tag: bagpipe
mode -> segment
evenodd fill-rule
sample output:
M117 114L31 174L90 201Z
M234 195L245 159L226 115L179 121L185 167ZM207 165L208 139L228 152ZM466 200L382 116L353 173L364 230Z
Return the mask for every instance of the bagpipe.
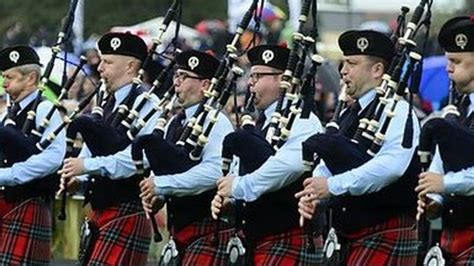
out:
M422 129L421 134L419 150L420 159L424 166L422 170L427 170L435 147L438 146L439 151L445 172L453 171L454 172L470 167L474 164L474 157L471 151L472 145L472 140L474 136L473 128L474 124L473 120L467 121L466 117L461 117L459 112L454 104L451 103L445 107L443 117L434 118L426 122ZM466 95L459 102L465 101L470 96ZM461 122L462 118L466 121Z
M276 110L272 117L279 118L268 126L267 134L263 136L256 131L255 126L255 122L249 110L252 108L254 95L252 93L247 100L246 108L242 117L242 128L226 136L223 146L223 172L227 174L230 163L231 164L233 155L240 157L239 163L240 167L239 171L243 174L252 172L258 168L286 142L291 132L292 126L299 115L304 118L308 117L311 110L312 92L314 92L311 87L318 66L322 63L323 59L315 52L315 39L309 36L304 36L303 29L307 19L311 5L311 0L304 1L301 11L299 31L293 34L293 46L288 61L287 67L284 72L280 86L282 93L278 101ZM302 77L304 70L305 62L307 55L309 49L314 49L312 57L312 66L303 79ZM264 153L264 158L259 159L251 156L259 156ZM286 99L287 99L285 108L282 107ZM290 92L286 93L287 88L291 88ZM257 149L259 153L254 152ZM313 5L314 10L317 8Z
M416 8L409 23L406 26L404 25L406 13L410 10L404 6L401 9L401 13L397 19L399 23L397 29L391 37L392 40L397 40L396 45L396 51L395 56L390 63L388 70L384 75L382 79L382 84L376 88L376 96L369 106L368 111L360 121L356 132L353 138L353 142L357 143L362 142L362 146L369 147L374 140L376 134L380 126L382 115L388 103L388 99L392 98L397 89L407 59L407 55L416 49L415 36L418 31L424 24L430 26L431 12L430 8L432 0L422 0ZM425 18L422 22L421 19L425 12ZM428 9L425 11L425 5L428 5Z
M395 110L400 100L404 98L407 89L410 75L412 80L411 92L417 85L414 73L421 70L420 65L422 56L415 51L416 44L414 38L420 27L430 19L431 15L430 9L431 5L428 0L422 0L416 8L404 32L398 39L396 53L387 71L383 76L381 85L375 88L376 94L375 98L364 111L353 136L347 136L340 132L338 121L341 115L340 111L345 102L340 98L334 116L325 133L318 133L307 139L303 144L302 154L305 168L304 177L311 177L316 161L323 160L326 166L334 176L358 167L370 160L379 152L383 144L392 119L396 114ZM332 221L342 223L334 219L334 212L329 209L329 232L324 246L325 258L328 261L338 260L340 247ZM410 107L403 137L402 145L405 149L412 147L413 132L412 109L412 94L410 94ZM416 175L419 164L415 156L406 172L410 175ZM327 204L329 208L334 204L342 203L346 198L330 198ZM398 21L404 21L404 17L409 10L403 6ZM419 23L424 13L425 14L423 23ZM397 32L401 32L399 23ZM396 202L388 202L395 206ZM382 122L383 114L385 114L385 118ZM407 188L407 192L413 191ZM426 4L428 8L425 13Z
M347 103L347 98L346 91L347 85L348 84L344 83L339 93L338 100L334 113L331 119L326 125L326 133L330 134L334 134L338 132L340 128L338 123L342 110L346 107Z
M11 164L27 160L32 155L37 154L44 150L53 142L57 135L57 133L51 132L46 138L42 140L44 133L48 127L51 119L53 116L57 108L61 105L61 101L66 95L68 90L72 85L76 77L86 62L85 58L81 57L80 63L75 70L62 89L60 94L47 114L42 120L40 124L37 128L32 128L29 135L22 133L15 121L13 115L9 114L4 122L4 125L0 129L0 142L1 152L5 159Z
M239 174L242 175L253 172L263 165L275 152L285 144L291 133L291 128L298 117L307 118L311 111L314 94L314 79L317 69L323 63L323 58L317 54L315 40L317 36L317 28L314 24L312 35L304 36L304 29L311 7L313 12L313 24L316 23L316 1L307 0L303 2L299 20L299 30L293 34L293 42L286 68L280 83L281 94L278 100L276 109L271 118L266 134L256 127L256 123L251 115L254 93L249 96L242 117L242 128L226 136L223 143L222 154L222 173L224 177L228 174L234 156L239 157ZM240 233L244 222L242 214L246 204L243 200L235 200L233 208L234 232L227 245L228 265L246 265L249 251L246 250L244 243L249 241L242 240ZM311 57L312 65L303 78L306 60L310 53L313 53ZM216 236L219 231L216 227ZM286 106L284 104L286 98Z
M71 122L67 131L67 137L68 151L80 132L93 156L100 156L113 154L123 149L130 144L133 138L127 137L127 132L131 127L137 118L139 113L145 105L147 101L153 101L152 96L156 90L160 89L172 68L174 63L170 63L157 77L149 91L143 92L144 98L132 109L135 99L141 92L139 88L143 82L146 67L150 64L157 48L162 42L163 35L174 17L178 6L178 1L174 1L166 14L162 24L159 28L158 37L153 39L153 43L139 69L138 74L133 80L130 92L119 105L111 117L104 119L104 107L107 103L107 98L104 102L105 90L98 91L97 97L97 106L93 108L91 115L81 115ZM137 132L143 127L143 120L141 125ZM158 106L161 104L157 104L153 106ZM134 132L134 136L138 133Z
M331 125L332 129L328 133L316 134L303 143L304 152L303 157L308 165L313 165L315 154L326 163L326 165L333 174L338 174L360 166L374 156L380 149L383 143L385 135L389 127L391 119L396 115L395 110L398 103L404 96L412 70L421 59L419 54L405 47L406 44L413 48L415 43L411 40L413 35L405 33L405 37L400 38L399 42L405 51L393 60L389 69L385 77L391 76L390 80L384 79L381 86L382 88L390 83L393 88L388 87L384 89L384 95L382 98L376 97L368 107L367 117L376 116L380 119L385 110L386 118L383 122L382 126L376 133L371 142L366 145L358 140L358 136L362 136L364 132L360 133L361 124L368 120L360 121L357 131L352 139L344 136L335 130L339 127L335 121ZM422 15L426 1L422 0L420 4L416 9L407 31L411 28L410 25L416 26ZM390 101L392 106L385 107ZM378 106L371 108L376 102ZM402 75L402 68L406 68ZM408 58L408 64L404 63ZM378 120L376 124L381 124Z
M0 142L2 142L1 148L2 155L9 163L13 163L23 161L27 159L32 155L39 153L47 147L46 145L39 145L39 142L43 136L44 131L45 131L56 108L52 108L37 129L34 125L36 114L36 110L42 99L42 93L45 89L50 77L59 53L62 51L62 47L70 36L72 26L74 19L74 13L79 0L73 0L70 4L67 16L57 37L56 44L51 48L52 55L42 76L38 87L39 91L38 95L32 102L23 125L17 125L10 113L4 123L4 126L0 128ZM74 81L74 78L85 62L82 58L80 65L76 70L71 78L63 88L63 91L67 91ZM65 97L65 93L61 96Z
M132 158L139 173L143 173L143 154L144 152L155 175L174 174L185 172L200 162L204 148L221 111L227 102L237 79L244 74L242 70L234 65L238 58L236 46L241 36L248 26L257 7L258 0L254 0L240 23L232 40L226 47L226 51L218 66L208 89L204 92L204 96L197 107L195 112L189 120L175 144L165 139L165 127L168 122L173 104L168 105L159 118L157 125L152 133L135 138L132 144ZM161 263L167 265L174 265L178 260L179 253L173 238L174 232L192 219L196 220L203 217L189 214L199 212L203 210L208 210L208 205L201 203L210 202L209 193L205 193L196 197L206 197L206 199L192 201L193 206L186 205L185 209L189 212L183 224L175 224L174 216L180 216L172 210L179 209L179 205L186 201L189 197L165 197L168 210L168 225L170 233L170 239L163 249ZM232 77L227 79L231 71ZM204 124L209 120L206 128ZM208 115L212 116L207 119Z
M472 153L474 134L474 120L468 121L467 117L463 117L457 107L454 101L456 94L454 82L451 82L448 105L444 108L442 117L434 118L426 122L421 131L419 149L418 153L422 167L423 172L428 171L433 155L437 149L443 163L444 172L457 172L463 169L474 166L474 157ZM443 226L448 226L453 227L473 224L473 216L468 214L474 205L472 197L467 197L443 195L433 193L429 193L425 195L426 207L424 216L428 221L443 216ZM442 251L438 244L434 245L434 241L431 230L427 230L423 236L426 247L432 246L427 252L422 265L444 265L445 261ZM464 97L459 97L458 106L462 106L464 101L470 96L465 94Z
M270 156L274 155L275 151L271 145L266 141L265 137L261 135L255 127L255 122L251 114L252 105L253 105L254 94L251 94L245 105L244 112L241 119L242 123L242 129L227 135L224 139L222 149L222 175L225 176L229 173L234 156L239 157L239 174L251 173L260 167ZM246 248L245 242L240 234L243 223L242 210L246 204L243 200L235 200L233 208L234 228L232 236L227 243L226 252L228 255L227 265L246 265L248 260L247 256L248 252ZM214 239L217 239L220 228L216 226Z
M66 137L66 158L73 156L76 152L74 145L79 133L93 156L104 156L113 154L124 149L131 143L131 139L126 132L113 127L103 119L103 106L95 106L92 110L91 114L78 115L92 100L96 95L96 101L99 105L101 102L108 103L102 99L106 92L106 84L104 80L101 80L100 85L96 88L95 92L81 102L74 112L65 119L64 123L56 131L60 131L67 126ZM153 86L144 98L152 98L152 89L161 85L168 73L164 69L158 77ZM160 110L165 102L162 100L152 106L155 110ZM61 210L65 209L66 194L65 190L62 196ZM137 91L134 91L132 86L129 96L134 94L133 98L137 97ZM61 211L58 217L61 221L65 219L65 214ZM138 108L131 111L139 112ZM140 127L135 134L138 134ZM140 124L142 128L145 124Z
M323 63L324 59L316 52L316 40L318 33L316 20L317 4L315 1L304 1L302 5L299 21L298 31L293 34L292 39L293 39L287 66L283 74L280 84L280 90L281 94L274 112L271 117L266 138L276 150L286 142L290 134L292 125L297 117L304 109L305 118L309 114L310 106L313 100L308 97L313 96L314 90L311 86L318 67ZM309 14L311 6L313 20L312 31L309 35L304 35L304 30ZM312 64L310 70L306 72L306 75L303 79L303 74L305 69L306 59L312 52L311 58ZM286 100L286 105L283 109L283 107Z
M58 58L58 54L62 51L62 47L70 36L72 32L72 26L74 21L75 15L75 11L78 4L78 0L72 0L69 7L67 16L57 37L57 40L55 45L51 47L52 55L40 80L39 88L40 92L44 92L45 87L48 82L54 67L56 59ZM34 123L36 115L36 110L42 99L42 93L39 93L33 102L32 110L29 112L24 124L22 128L22 133L28 135L32 130L32 124ZM36 131L31 133L36 134Z
M201 160L201 156L213 127L218 120L219 114L226 104L237 79L242 76L243 72L239 67L233 67L233 76L219 98L208 124L204 131L199 137L196 147L191 150L186 150L185 147L177 145L167 138L165 138L165 129L172 112L175 107L176 96L168 103L158 119L156 127L151 134L140 136L135 139L132 144L132 158L139 174L144 174L143 152L145 154L150 164L150 168L155 175L176 174L185 172L198 164ZM167 265L171 265L178 255L176 245L173 240L173 234L187 224L189 219L199 219L203 209L207 211L207 204L203 203L211 201L207 198L209 193L206 192L201 195L185 197L165 197L163 201L167 203L168 211L168 229L171 234L170 240L166 245L162 253L161 262ZM182 209L182 205L186 205L187 221L179 223L175 222L173 216L180 216L173 209ZM189 198L195 198L199 198L194 200L189 203ZM190 212L196 214L191 216ZM165 254L175 254L171 256Z
M136 106L132 108L136 98L140 94L146 67L150 65L157 48L163 41L163 36L176 13L179 1L175 0L168 10L158 31L158 36L152 39L153 43L141 65L137 75L132 81L132 85L129 93L119 105L114 113L109 117L104 118L104 108L109 104L109 100L106 96L106 86L102 86L95 92L97 105L93 108L91 114L75 115L73 119L66 121L68 125L66 133L66 141L67 145L66 158L73 156L75 152L74 145L79 134L80 133L84 142L87 146L93 156L103 156L113 154L124 149L131 144L132 139L143 127L154 114L154 111L146 121L142 119L133 134L127 133L137 119L139 113L145 105L147 101L156 101L153 95L161 88L173 67L174 63L170 63L157 77L148 91L142 93L143 99ZM154 103L153 108L155 111L162 110L163 100L158 103ZM64 204L66 200L66 191L63 192L61 210L65 208ZM64 219L65 217L62 211L59 219Z
M113 120L120 114L121 110L129 110L130 115L125 118L119 126L113 126L110 122L112 118L104 119L104 107L108 104L107 100L103 100L105 93L105 88L98 91L96 100L98 104L102 102L102 106L95 106L92 110L91 114L85 114L76 118L69 124L66 135L67 149L66 157L70 157L78 134L80 133L84 141L87 145L93 156L103 156L113 154L122 150L129 145L134 138L153 116L156 112L160 111L165 103L174 93L172 89L166 93L164 99L157 101L155 100L153 94L162 87L163 84L174 64L170 63L159 75L155 81L149 91L143 92L143 97L139 103L133 108L131 108L133 101L127 99L135 99L140 94L140 90L132 85L130 92L123 101L128 103L123 103L118 107ZM142 118L137 116L147 101L153 102L152 109ZM137 84L140 78L134 78L134 84ZM133 115L133 120L127 119Z
M437 127L444 128L445 130L448 125L456 125L456 128L461 128L459 121L460 117L460 113L455 103L456 95L457 94L455 89L454 82L451 80L449 90L448 104L443 109L442 118L429 119L423 127L421 131L418 152L422 172L427 172L430 166L437 142L438 137L448 137L437 132L436 133ZM434 194L428 194L427 199L429 202L426 211L425 217L428 219L435 219L441 215L442 207L442 199L440 195ZM446 130L442 133L446 134ZM447 150L444 149L443 152Z

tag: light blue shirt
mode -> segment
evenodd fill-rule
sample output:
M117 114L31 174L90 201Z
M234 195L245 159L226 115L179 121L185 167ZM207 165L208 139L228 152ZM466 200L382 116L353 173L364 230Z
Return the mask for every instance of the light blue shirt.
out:
M442 160L437 146L429 171L444 175L443 179L445 188L445 194L459 195L464 196L474 196L474 167L469 167L460 171L456 172L451 172L445 173ZM469 96L471 103L468 109L468 117L474 110L474 93L471 93Z
M199 164L182 173L176 174L154 176L155 190L156 194L161 195L172 195L177 196L196 195L209 190L215 187L217 179L221 176L221 172L222 156L221 157L222 143L225 136L233 131L233 127L229 119L223 114L219 112L218 119L213 128L208 139L209 141L205 146L202 153L202 159ZM192 117L198 106L198 104L185 109L186 118L183 122L184 126L188 119ZM210 119L215 113L210 112L206 118L204 126L204 131L209 123Z
M328 177L328 186L329 192L333 195L342 195L348 193L351 195L361 195L376 192L394 182L404 174L412 159L419 140L420 128L418 120L414 112L412 112L413 126L413 144L411 148L402 148L402 142L409 109L409 105L405 100L400 100L397 105L395 111L395 115L391 121L385 136L385 140L379 152L371 159L362 165L346 172L333 176L330 171L322 162L314 169L313 176L322 177ZM359 101L363 110L375 98L375 91L371 90L360 98ZM389 101L385 110L390 109L393 101ZM382 125L387 114L383 114L380 125Z
M253 172L245 175L235 177L232 187L232 197L236 199L241 199L250 202L255 200L265 193L276 191L293 182L300 177L304 170L302 156L302 142L315 133L322 132L323 128L318 118L312 112L308 119L302 119L298 116L292 127L290 135L287 141L274 155L269 157L265 163L259 168ZM273 102L265 111L266 120L262 128L265 128L270 122L271 114L275 111L277 102Z
M89 174L93 174L110 177L112 179L120 179L127 178L134 175L137 172L131 156L131 145L129 145L123 150L111 155L91 157L90 151L85 144L79 156L80 157L84 158L84 165L85 173ZM114 111L125 98L131 90L131 83L121 88L114 93L116 100L114 108ZM139 132L138 136L152 133L160 112L156 112L154 115ZM147 114L152 108L153 106L152 101L156 104L159 100L155 94L151 94L152 98L150 103L149 99L139 113L141 118L142 117ZM143 99L143 93L136 98L133 107L137 106L139 102ZM86 181L88 176L84 175L77 177L79 180ZM148 161L144 160L145 169L149 167Z
M13 186L23 184L30 181L44 177L53 173L58 170L61 165L65 152L65 133L64 130L59 133L54 141L43 151L30 157L25 161L15 163L10 167L0 169L0 185ZM38 128L44 118L52 107L52 103L48 101L42 101L37 107L35 120L36 128ZM62 122L61 118L57 110L55 111L50 121L50 123L43 134L42 139L46 139L49 133L53 132ZM36 90L19 102L21 109L19 112L23 112L25 107L26 107L38 96L38 91Z

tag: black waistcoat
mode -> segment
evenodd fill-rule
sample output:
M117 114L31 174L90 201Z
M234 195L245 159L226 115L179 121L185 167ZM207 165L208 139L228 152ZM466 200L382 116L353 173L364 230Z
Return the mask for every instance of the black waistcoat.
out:
M96 210L105 209L111 207L117 206L121 203L132 201L136 201L139 202L139 183L144 175L134 175L128 178L120 179L112 179L106 176L89 175L85 193L85 203L91 202L92 209ZM136 97L142 92L140 89L135 89L130 91L130 95L133 99L128 107L130 110ZM104 114L104 117L108 117L110 119L106 119L105 123L110 124L118 109L111 115ZM107 132L102 133L107 135ZM87 145L91 145L89 142ZM102 124L104 121L101 121Z
M243 212L242 217L243 221L242 228L248 241L255 242L267 236L282 233L295 228L299 227L299 214L297 210L298 201L293 195L302 190L302 186L303 178L298 178L297 180L276 191L263 194L256 200L251 202L247 202L242 209ZM268 129L268 125L262 130L257 130L257 134L261 135L262 145L269 145L265 138ZM256 152L263 149L255 147ZM239 174L247 174L244 171Z
M474 225L474 196L457 196L453 194L449 195L444 195L444 207L442 217L443 224L443 228L462 228ZM472 121L474 117L474 112L467 118L462 121L461 126L470 127L473 122ZM461 169L449 169L449 166L445 164L444 167L445 172L452 171L458 171ZM472 132L472 126L471 129Z
M168 211L168 221L173 228L175 232L179 233L183 229L193 223L202 221L205 217L211 217L211 214L209 205L216 193L216 189L212 189L196 195L178 196L173 196L167 197ZM166 159L173 160L167 166L163 165L156 174L169 174L181 173L185 172L199 163L191 161L189 157L189 153L185 151L182 147L175 146L177 154L168 154ZM179 114L172 119L169 126L165 141L175 143L178 141L187 123L183 124L184 114L185 114L183 109L183 113ZM173 166L173 162L179 162L179 166Z
M59 187L59 179L58 174L54 173L40 178L37 178L24 184L11 187L5 186L4 189L5 200L8 202L12 202L25 200L29 198L41 196L49 200L53 197L55 192ZM33 100L30 104L23 109L21 111L15 118L16 126L20 133L22 128L22 127L27 117L27 113L33 109ZM8 159L8 155L4 154L4 162L5 167L11 167L15 162ZM30 129L36 127L34 120L31 124Z
M416 193L413 191L417 184L420 167L417 154L415 151L409 166L403 175L394 182L377 192L356 196L347 194L338 196L331 197L329 203L332 213L333 226L338 232L349 233L367 227L381 223L394 216L405 214L413 215L416 208ZM359 121L346 121L342 120L341 124L349 122L351 123L347 131L342 133L347 137L352 139L358 127ZM368 109L366 107L359 116L360 119Z

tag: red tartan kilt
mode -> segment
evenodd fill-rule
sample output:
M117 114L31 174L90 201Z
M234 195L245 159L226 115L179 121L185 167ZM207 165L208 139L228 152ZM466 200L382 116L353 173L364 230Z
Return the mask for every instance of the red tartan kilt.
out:
M255 265L321 265L323 264L323 240L321 236L316 237L315 239L311 239L308 235L304 234L303 229L299 228L295 228L284 233L268 236L258 241L255 246L253 261ZM315 251L310 251L310 240L315 244Z
M348 243L348 250L345 265L416 265L418 246L418 236L415 227L415 220L411 217L404 216L400 217L394 217L385 222L344 236Z
M217 226L217 222L211 218L208 217L201 221L194 222L174 234L173 237L177 245L178 249L183 250L187 248L192 243L198 239L209 235L215 232L216 226ZM220 229L225 229L225 227L220 227Z
M182 265L224 265L225 253L225 246L230 236L229 226L227 224L220 222L218 238L218 245L216 245L215 234L217 223L218 222L209 217L208 217L201 221L195 222L185 227L174 235L173 237L180 253Z
M451 259L450 263L454 265L474 265L474 227L471 227L463 229L444 229L441 236L440 244L443 251L447 253L449 258Z
M21 202L11 203L7 203L4 199L0 199L0 265L39 265L48 264L50 260L51 230L51 216L50 207L43 199L36 197Z
M191 266L198 265L221 266L227 265L226 261L227 261L226 247L229 240L233 234L234 229L220 230L216 242L215 234L211 233L198 239L189 245L183 252L181 261L183 265L187 265Z
M119 207L114 207L103 210L93 212L91 219L99 229L99 234L94 246L89 263L92 265L146 265L148 252L150 243L151 230L150 223L146 218L141 205L137 202L120 203Z
M321 265L323 258L322 250L323 244L323 240L321 236L313 240L316 246L315 252L308 252L310 238L302 233L303 232L299 227L288 232L276 235L266 237L257 243L257 247L253 259L254 265ZM214 266L227 265L227 257L226 250L227 244L234 232L233 228L219 231L217 244L215 241L214 234L212 233L200 238L188 246L183 255L182 260L182 265L210 265ZM251 254L254 252L247 250L247 254Z

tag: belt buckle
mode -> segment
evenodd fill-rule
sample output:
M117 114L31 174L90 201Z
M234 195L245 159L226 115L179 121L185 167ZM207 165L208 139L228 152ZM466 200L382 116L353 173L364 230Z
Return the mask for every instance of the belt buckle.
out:
M167 265L174 265L177 263L177 259L179 254L179 252L177 248L176 243L173 239L174 238L170 238L163 248L161 255L161 260L160 264Z
M339 243L338 238L336 232L334 228L330 228L329 232L328 233L327 238L324 244L323 251L327 259L331 259L335 252L340 250L341 249L341 245Z
M423 264L425 266L445 266L445 261L441 248L439 247L439 243L435 244L437 245L429 249L424 259Z

